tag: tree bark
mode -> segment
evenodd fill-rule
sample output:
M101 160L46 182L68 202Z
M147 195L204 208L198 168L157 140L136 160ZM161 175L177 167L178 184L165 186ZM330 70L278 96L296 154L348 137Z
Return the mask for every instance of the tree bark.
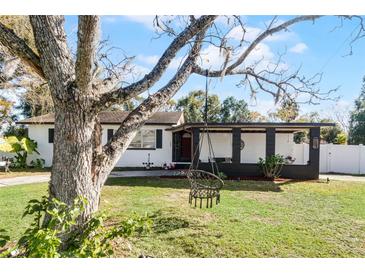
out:
M96 120L95 116L87 113L71 104L70 107L62 108L56 108L55 117L53 166L49 191L51 197L54 197L70 205L73 203L74 199L81 196L87 199L88 203L82 216L80 222L82 223L90 217L92 213L98 209L100 196L100 185L95 177L93 177L93 155L95 146L94 135Z

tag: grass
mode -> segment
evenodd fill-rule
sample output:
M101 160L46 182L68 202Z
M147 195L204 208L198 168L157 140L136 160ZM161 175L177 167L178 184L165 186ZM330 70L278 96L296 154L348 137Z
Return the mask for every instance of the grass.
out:
M191 208L187 202L188 186L185 180L141 178L128 179L114 178L109 180L102 193L101 210L107 217L109 222L117 222L136 212L142 214L148 212L153 215L154 223L153 231L148 235L129 239L128 241L117 240L114 244L116 255L120 257L136 257L141 254L157 257L365 257L365 184L360 182L332 181L328 184L320 181L273 183L252 181L227 182L222 193L222 203L210 209ZM10 233L13 240L18 237L29 221L19 219L28 199L40 197L46 192L46 183L0 188L0 228L6 228Z
M12 171L10 172L5 173L3 169L0 170L0 179L6 178L10 178L24 176L41 175L50 174L50 169L40 169L31 168L27 169L9 169Z

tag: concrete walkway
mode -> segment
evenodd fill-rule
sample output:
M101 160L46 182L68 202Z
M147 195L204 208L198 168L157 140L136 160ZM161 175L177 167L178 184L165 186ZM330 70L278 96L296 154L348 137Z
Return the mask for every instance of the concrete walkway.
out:
M328 177L331 180L350 181L363 182L365 183L365 176L357 176L342 174L320 174L319 177L320 179L324 179L325 181Z
M177 176L181 175L181 170L145 170L143 171L115 171L111 173L109 177L113 178L122 177L149 177L172 176ZM27 184L43 182L48 182L50 179L50 175L49 174L45 175L39 175L23 176L10 178L6 178L0 179L0 187L10 186L15 185ZM357 176L334 174L320 174L320 179L324 179L328 178L331 180L352 181L365 182L365 176Z
M35 183L43 182L47 182L50 180L50 176L49 174L47 175L38 175L22 176L18 177L6 178L0 179L0 187L16 185L28 184Z
M176 176L180 175L180 170L146 170L144 171L115 171L111 173L109 177L113 178L118 177L149 177L172 176ZM0 187L10 186L15 185L30 184L32 183L47 182L50 180L50 175L49 174L45 175L36 175L24 176L0 179Z
M143 170L139 171L112 171L109 177L113 178L114 177L152 177L171 176L177 176L181 175L182 170Z

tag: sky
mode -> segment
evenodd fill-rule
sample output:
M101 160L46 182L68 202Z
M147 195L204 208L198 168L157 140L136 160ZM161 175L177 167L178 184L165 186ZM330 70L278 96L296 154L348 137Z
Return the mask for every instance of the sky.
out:
M334 27L341 25L340 18L329 16L317 20L313 22L301 22L290 27L288 31L284 31L263 41L252 57L258 59L263 58L274 61L278 57L278 53L287 52L282 58L282 65L293 71L301 67L300 74L309 77L317 73L323 73L323 77L318 86L322 92L339 87L336 96L340 97L339 102L323 101L316 105L301 105L301 112L317 111L323 116L330 116L334 109L346 112L353 106L353 102L359 95L362 82L362 78L365 74L365 38L356 42L352 48L353 54L349 56L351 39L356 30L357 22L344 22L343 26L339 28ZM115 62L122 58L124 53L128 56L135 56L134 62L137 73L137 78L142 76L150 70L167 47L173 38L165 36L157 38L153 26L153 16L103 16L101 22L101 39L108 39L108 45L114 48L111 52L111 58ZM264 114L275 109L274 99L263 92L257 93L255 101L251 98L249 90L242 87L237 87L240 77L229 76L222 79L214 79L209 82L209 94L218 94L222 100L228 96L233 96L239 99L245 99L251 110L255 110ZM249 39L262 31L265 27L265 23L269 22L272 16L243 16ZM205 78L197 75L192 75L187 82L174 97L175 100L187 94L192 90L205 88ZM77 24L77 16L67 16L65 26L71 48L75 50L76 46ZM164 76L157 85L148 92L152 93L165 84L176 71L185 52L184 48L172 63ZM206 45L203 51L209 58L206 65L213 67L222 60L219 52ZM279 22L292 18L292 16L282 16L278 18ZM238 34L233 31L230 35L234 38ZM222 23L225 19L221 18Z

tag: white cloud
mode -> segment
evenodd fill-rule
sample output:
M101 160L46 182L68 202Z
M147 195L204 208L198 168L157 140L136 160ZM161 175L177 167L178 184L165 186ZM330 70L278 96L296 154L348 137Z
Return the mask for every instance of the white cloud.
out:
M154 30L153 22L155 17L154 15L143 16L139 16L135 15L137 16L122 16L126 19L130 21L142 24L146 27L150 29Z
M260 70L266 68L275 62L274 58L275 56L268 45L264 43L261 43L253 50L247 58L242 66L255 66L257 70ZM201 53L201 61L199 65L205 68L214 69L221 69L223 64L225 60L225 56L220 50L220 49L210 44L209 46L203 49ZM235 56L232 56L233 61L238 56L242 54L247 47L243 47L236 52ZM284 64L280 65L284 70Z
M244 36L244 40L248 42L252 42L262 31L260 28L250 27L245 27L246 32L245 32ZM241 26L236 26L228 33L227 37L230 38L240 41L242 39L243 35L243 30Z
M160 57L161 56L155 55L147 55L139 54L141 55L137 55L137 60L149 65L155 65L158 61Z
M302 43L298 43L294 46L289 49L290 52L301 54L308 49L308 46L304 43L300 42Z
M283 41L287 41L293 38L294 38L295 34L294 32L288 31L282 31L277 33L276 33L265 38L265 42ZM245 31L244 40L248 42L252 42L259 35L264 31L263 29L256 27L245 26ZM236 26L231 30L227 36L229 38L231 38L240 41L242 38L243 34L243 30L241 26Z
M155 55L144 55L142 54L137 56L137 60L145 64L153 66L156 65L156 64L161 56ZM185 57L175 57L171 62L169 66L167 67L170 69L178 69L182 64L185 59Z

